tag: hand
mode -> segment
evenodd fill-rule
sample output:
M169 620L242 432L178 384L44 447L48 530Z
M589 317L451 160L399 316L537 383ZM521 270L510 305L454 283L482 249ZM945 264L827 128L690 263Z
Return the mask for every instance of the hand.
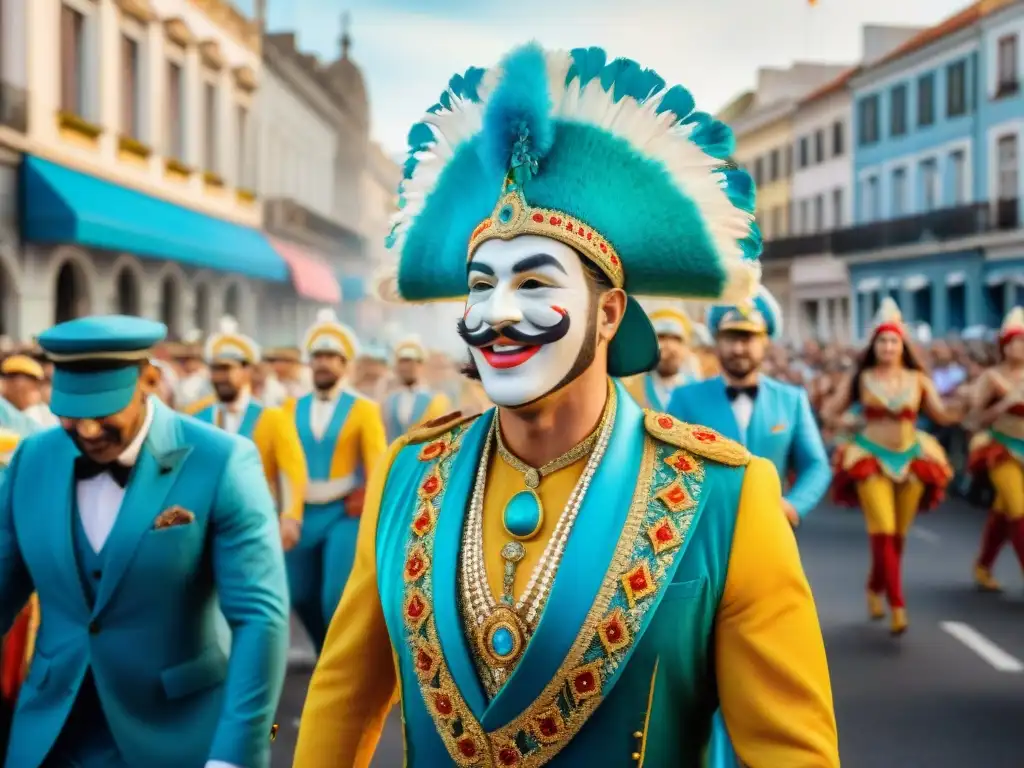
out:
M279 522L280 524L280 532L283 550L286 552L294 548L298 542L301 536L301 523L292 518L286 517L281 517Z
M353 491L345 498L344 502L346 514L350 517L357 518L362 514L365 497L365 488L358 488Z
M796 528L800 523L800 517L794 506L787 500L784 499L782 501L782 509L787 519L793 528Z

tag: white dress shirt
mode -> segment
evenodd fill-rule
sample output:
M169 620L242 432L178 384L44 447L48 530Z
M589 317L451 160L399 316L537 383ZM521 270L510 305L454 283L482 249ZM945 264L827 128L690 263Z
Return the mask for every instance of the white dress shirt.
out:
M751 420L754 403L753 399L748 395L744 393L739 395L731 402L731 406L741 437L745 443L747 430Z
M124 498L125 492L109 474L102 473L94 477L76 482L76 495L78 510L85 533L90 544L97 553L101 551L114 525ZM154 405L148 401L144 423L138 434L118 458L118 462L126 466L134 466L151 427L154 415ZM220 761L208 761L204 768L240 768L232 764Z
M223 429L233 434L238 433L249 407L252 398L251 393L247 390L243 390L238 396L234 402L229 404L219 403L217 405L220 421L219 426Z
M78 481L76 485L76 498L78 510L86 537L94 551L100 553L115 523L126 491L105 471L91 478ZM118 458L117 462L127 466L134 466L152 424L154 413L154 406L148 401L144 423L138 434Z
M38 403L28 407L23 411L25 415L44 427L52 427L60 425L59 419L53 414L45 403Z
M310 426L314 437L318 440L322 439L332 419L340 398L341 388L337 387L323 393L318 390L313 393L310 417Z
M424 388L418 385L413 385L412 387L404 386L396 392L397 399L396 410L396 414L399 422L403 425L411 425L411 422L416 401L418 395L426 391Z

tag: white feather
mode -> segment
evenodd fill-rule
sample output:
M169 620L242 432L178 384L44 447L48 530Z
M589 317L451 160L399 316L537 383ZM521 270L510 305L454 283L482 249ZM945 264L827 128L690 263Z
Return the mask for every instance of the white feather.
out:
M334 309L329 307L324 307L317 311L315 319L317 324L336 323L340 322Z
M233 316L225 315L219 320L218 329L219 333L225 335L238 333L239 325L237 321Z

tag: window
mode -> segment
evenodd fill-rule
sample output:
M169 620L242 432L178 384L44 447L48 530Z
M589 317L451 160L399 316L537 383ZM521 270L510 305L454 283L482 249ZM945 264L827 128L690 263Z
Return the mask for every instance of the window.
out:
M960 61L947 66L947 107L946 112L948 117L954 117L964 115L967 110L966 77L966 61Z
M821 232L825 229L824 218L824 196L820 194L814 198L814 232Z
M769 158L769 181L776 181L780 175L780 151L777 149L771 151Z
M243 188L249 188L248 148L247 143L248 121L248 109L243 105L237 105L236 121L237 135L237 186Z
M997 194L999 200L1006 200L1018 198L1018 166L1017 139L1016 134L1010 134L999 138L997 149L997 181L998 185Z
M814 151L815 163L820 164L824 162L825 158L825 137L824 130L819 129L815 134L814 139Z
M952 191L950 203L954 206L961 205L966 202L965 154L963 150L958 150L951 153L949 157Z
M930 212L934 210L938 207L938 173L937 162L933 158L920 163L921 200L922 212Z
M180 161L184 160L185 141L184 136L184 76L182 66L176 62L170 61L167 68L167 117L168 121L167 152L170 157Z
M998 40L998 62L997 69L998 77L996 95L997 97L1016 93L1018 89L1017 69L1018 65L1018 39L1016 35L1007 35Z
M775 237L780 237L784 235L784 206L778 206L772 210L771 221L772 230Z
M879 186L879 180L877 176L871 176L867 182L866 197L868 221L876 221L880 219L881 207L881 198Z
M833 124L832 131L832 153L834 157L839 157L843 155L845 150L845 144L844 125L842 121L837 121Z
M764 167L763 158L759 157L754 161L754 172L753 174L755 183L758 187L762 185L764 178L763 171L764 173Z
M141 135L140 124L140 109L141 61L139 44L134 38L123 34L121 39L122 75L121 102L122 109L121 116L121 128L123 135L135 139L139 139Z
M807 137L801 137L799 141L799 146L798 167L802 169L807 167L809 162L809 141Z
M843 188L836 188L832 193L832 229L838 229L842 228L844 222L843 207Z
M890 95L890 131L892 136L901 136L907 133L907 87L904 83L893 88Z
M878 95L873 95L862 100L859 105L859 132L860 144L865 145L872 144L878 141L879 137L879 124Z
M792 173L793 167L793 146L787 145L785 152L785 159L783 175L788 176Z
M217 140L218 136L217 127L217 89L214 83L206 82L204 86L204 153L203 162L204 170L210 173L216 173L218 169L217 164Z
M800 234L808 234L810 230L810 204L808 200L802 200L800 203L800 219L799 224L800 230Z
M919 127L925 127L933 125L935 121L935 77L933 72L919 78L917 84L917 123Z
M906 208L906 171L902 168L892 171L892 217L897 218L904 215Z
M65 112L85 118L86 106L85 90L87 77L85 52L86 46L86 20L84 15L71 7L61 4L60 51L61 75L61 109Z

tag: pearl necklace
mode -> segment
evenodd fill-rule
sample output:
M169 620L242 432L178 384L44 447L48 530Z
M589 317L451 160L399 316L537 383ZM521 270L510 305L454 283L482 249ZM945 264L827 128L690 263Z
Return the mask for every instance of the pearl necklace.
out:
M609 443L616 412L616 395L614 387L610 387L608 404L599 429L597 443L560 517L553 534L532 573L525 591L515 605L515 612L521 615L528 628L532 629L543 606L572 529L589 486ZM463 604L468 607L476 628L483 626L487 619L499 606L490 589L486 574L483 544L483 514L486 480L497 417L496 413L478 467L463 537L462 580Z

